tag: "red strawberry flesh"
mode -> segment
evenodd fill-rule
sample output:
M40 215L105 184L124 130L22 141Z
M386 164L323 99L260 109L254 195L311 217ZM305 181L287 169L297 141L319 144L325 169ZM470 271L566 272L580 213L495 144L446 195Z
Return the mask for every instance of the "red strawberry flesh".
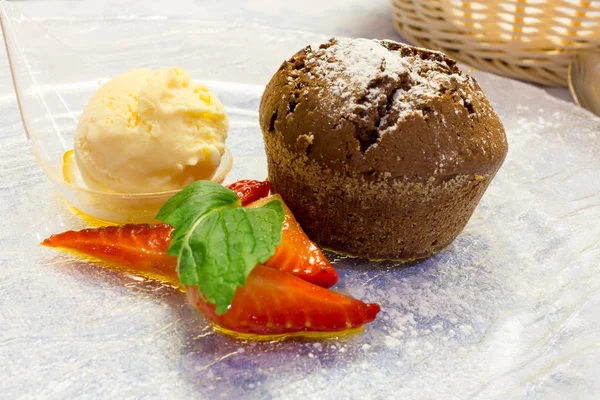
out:
M374 320L381 308L376 304L368 304L337 292L320 287L279 270L259 265L254 268L243 286L238 287L229 310L223 315L216 315L214 305L207 303L195 287L188 288L186 292L188 299L207 319L221 327L235 332L262 335L274 335L301 332L336 332L357 328Z
M274 199L281 200L285 211L285 218L283 226L283 233L281 242L275 253L264 265L291 273L302 279L323 287L331 287L339 280L338 275L336 271L320 250L308 237L294 217L291 211L285 204L279 195L275 195L258 200L247 207L259 207Z
M267 181L245 180L240 180L227 186L231 190L235 192L241 202L242 206L245 206L257 200L268 196L271 189L271 184Z
M121 226L112 226L86 229L78 231L68 231L53 235L43 241L41 245L70 249L106 261L113 262L137 271L154 274L164 278L170 282L178 282L176 270L177 259L166 253L171 240L170 234L173 229L170 225L164 224L155 225L141 224L129 224Z

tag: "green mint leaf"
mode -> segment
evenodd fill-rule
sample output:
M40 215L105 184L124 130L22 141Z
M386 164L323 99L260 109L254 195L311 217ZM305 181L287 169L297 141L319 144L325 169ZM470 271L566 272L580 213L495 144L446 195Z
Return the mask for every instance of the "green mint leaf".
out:
M172 241L167 253L178 258L178 272L180 281L187 286L196 285L207 301L215 304L217 314L225 314L232 301L237 287L243 285L247 277L255 266L268 260L274 253L281 240L284 215L283 206L279 200L273 200L258 208L243 208L234 192L218 184L208 181L197 181L185 188L166 203L157 215L158 219L173 226Z

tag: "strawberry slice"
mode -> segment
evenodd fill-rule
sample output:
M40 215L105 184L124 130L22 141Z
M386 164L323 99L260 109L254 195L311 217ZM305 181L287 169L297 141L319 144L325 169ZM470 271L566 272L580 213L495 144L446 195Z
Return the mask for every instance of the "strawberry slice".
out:
M115 226L87 229L79 231L69 231L53 235L43 241L42 245L74 250L93 257L125 266L133 270L157 275L170 282L178 282L176 270L177 259L166 254L171 238L172 226L161 224L153 226L145 224L129 224L122 226ZM300 278L324 287L330 287L338 281L338 274L323 255L319 248L306 236L288 208L284 207L286 213L282 235L282 241L275 253L265 264L270 267L290 272ZM249 205L249 207L257 207L279 196L272 196Z
M246 207L259 207L275 199L280 199L284 207L285 215L283 226L283 233L281 242L275 253L265 264L270 267L278 269L282 271L291 273L302 279L313 283L319 286L328 288L334 285L339 279L337 272L325 257L321 251L308 237L294 217L291 211L285 204L279 195L273 195L251 203Z
M234 191L240 200L242 205L245 206L257 200L268 196L271 189L271 184L267 181L245 180L240 180L227 186L230 190Z
M63 248L76 251L106 261L113 262L137 271L154 274L172 283L179 282L176 270L177 259L166 253L171 240L170 234L173 229L170 225L164 224L153 225L143 224L128 224L121 226L111 226L85 229L78 231L68 231L53 235L43 241L41 245Z
M243 287L238 287L229 310L224 315L216 315L214 304L206 303L196 287L191 287L186 291L188 299L207 319L221 327L236 332L263 335L273 335L312 331L321 332L335 332L359 327L374 320L381 307L376 304L369 304L342 294L320 287L279 270L259 265L252 270Z

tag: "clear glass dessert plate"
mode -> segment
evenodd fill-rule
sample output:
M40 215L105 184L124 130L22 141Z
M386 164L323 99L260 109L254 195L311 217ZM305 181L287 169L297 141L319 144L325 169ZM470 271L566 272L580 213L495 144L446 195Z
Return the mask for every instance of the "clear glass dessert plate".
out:
M406 268L394 262L377 263L331 256L342 278L336 289L382 306L381 315L360 334L328 341L244 342L217 333L205 320L185 303L184 296L169 286L105 269L93 263L40 247L39 242L50 234L90 226L63 201L36 162L23 130L5 58L2 63L0 86L0 207L4 212L0 228L0 392L3 398L165 398L308 399L388 398L421 399L598 398L600 382L600 120L573 105L557 101L533 86L483 73L475 74L507 127L509 155L463 233L442 253ZM185 66L195 78L206 80L228 108L232 127L228 144L235 162L227 180L266 177L267 169L257 113L262 88L283 60L307 44L325 40L320 36L247 24L238 25L187 19L125 17L112 19L38 19L40 24L89 63L110 76L134 67ZM86 96L84 79L65 86L65 94Z

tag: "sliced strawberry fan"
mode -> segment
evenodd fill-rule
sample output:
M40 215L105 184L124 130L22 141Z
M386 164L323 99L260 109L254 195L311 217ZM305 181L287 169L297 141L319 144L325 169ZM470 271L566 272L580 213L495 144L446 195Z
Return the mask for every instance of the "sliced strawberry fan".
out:
M327 289L338 281L337 273L320 250L306 235L290 211L283 202L285 214L281 242L274 254L263 266L259 265L250 273L244 286L238 288L229 310L223 315L216 315L214 305L205 302L196 287L187 289L188 299L207 319L228 330L259 335L272 335L306 331L335 332L355 328L374 320L379 310L379 305L366 303ZM176 269L177 259L167 254L173 228L169 225L128 224L123 226L114 226L63 232L52 236L41 243L46 246L74 250L93 257L118 264L140 272L157 275L170 282L178 282ZM278 195L269 196L270 182L243 180L229 186L238 196L243 205L249 207L259 207L275 199L282 200Z
M230 308L224 315L217 315L213 304L206 303L197 289L193 287L186 291L188 299L207 319L221 327L235 332L262 335L276 335L293 333L302 331L309 332L336 332L357 328L374 320L381 307L376 304L369 304L334 291L319 287L280 270L257 265L247 279L245 285L238 288Z

